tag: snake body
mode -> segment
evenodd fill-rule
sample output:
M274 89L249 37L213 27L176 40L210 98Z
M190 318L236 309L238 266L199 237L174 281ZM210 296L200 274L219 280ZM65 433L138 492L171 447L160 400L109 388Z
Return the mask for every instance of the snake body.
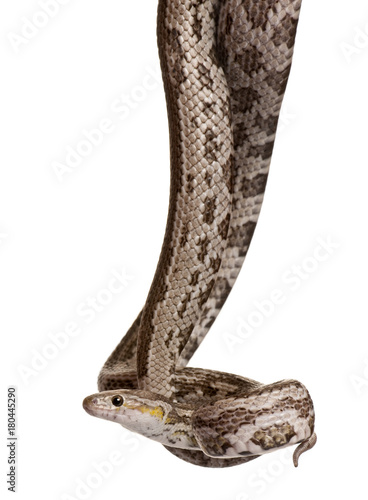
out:
M301 0L159 0L158 17L158 45L167 103L170 134L171 180L169 211L164 241L158 265L145 305L130 329L108 359L99 375L99 392L85 399L84 406L87 412L98 417L116 421L128 428L160 442L178 457L195 464L210 467L224 467L246 462L274 449L300 442L294 454L294 464L297 465L299 455L315 444L313 403L306 388L299 381L289 380L267 385L231 374L185 367L218 315L235 282L250 244L262 204L280 109L290 69Z

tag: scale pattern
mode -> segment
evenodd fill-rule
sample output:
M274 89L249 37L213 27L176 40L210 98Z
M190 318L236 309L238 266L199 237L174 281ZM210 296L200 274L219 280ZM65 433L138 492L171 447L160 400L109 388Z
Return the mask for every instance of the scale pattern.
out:
M313 404L307 390L300 382L293 380L288 380L260 387L250 393L246 398L242 397L229 398L202 406L193 414L192 421L195 437L207 455L214 457L238 457L250 455L258 455L273 449L308 440L313 435L314 427L314 413Z
M222 68L216 63L215 38L216 26L213 1L194 2L179 0L162 0L159 5L158 20L158 43L167 103L170 133L171 161L171 188L169 213L166 234L156 273L142 315L138 337L138 354L137 361L139 386L169 398L174 390L172 379L178 357L189 338L199 315L213 287L225 247L230 218L233 141L230 119L230 107L228 87Z
M145 306L128 332L108 359L99 375L99 391L116 390L125 397L124 389L138 390L136 397L141 409L161 397L163 408L172 407L171 417L158 425L154 420L144 434L161 442L176 456L193 464L209 467L226 467L249 461L272 449L296 443L301 443L294 453L295 466L300 455L315 444L313 403L306 388L299 382L291 380L267 385L230 374L185 367L215 320L231 291L247 253L258 219L263 199L281 106L290 70L301 0L159 0L158 23L158 43L166 97L170 132L171 178L170 201L166 233L157 269ZM111 405L110 399L103 392L85 399L88 413L114 420L121 418L124 426L124 407L119 415ZM140 402L138 393L144 390L144 399ZM191 444L187 450L182 448L186 442ZM138 417L139 429L144 429Z
M257 1L247 1L232 0L221 3L217 34L219 58L225 73L229 88L234 139L234 151L233 174L234 183L230 224L227 245L217 277L216 282L193 333L181 355L179 367L185 366L205 336L221 310L237 278L249 248L262 206L281 106L291 66L295 36L301 0L276 2L275 0Z
M234 147L232 166L233 192L228 236L220 267L213 287L189 338L178 354L177 368L185 367L214 322L235 283L250 245L262 205L280 110L291 65L295 36L301 1L279 1L270 0L261 2L224 2L219 13L218 1L211 2L211 11L218 26L217 31L207 31L207 37L215 32L218 58L224 69L229 90L232 119ZM126 371L133 377L136 366L136 347L139 325L137 320L105 364L99 376L99 387L106 389L126 382ZM208 18L203 15L199 18L208 23Z

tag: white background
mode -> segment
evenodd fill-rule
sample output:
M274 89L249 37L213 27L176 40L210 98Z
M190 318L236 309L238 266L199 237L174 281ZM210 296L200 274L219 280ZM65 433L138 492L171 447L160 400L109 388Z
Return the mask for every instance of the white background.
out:
M158 69L155 33L156 2L66 0L53 18L43 17L39 1L2 2L0 48L2 65L1 92L0 268L1 338L1 491L6 491L6 387L14 383L18 388L18 499L137 498L239 500L259 499L366 498L368 381L367 298L367 79L368 35L368 9L365 0L304 0L291 76L289 82L262 215L247 259L231 298L191 364L236 373L266 382L295 377L307 385L315 402L318 444L301 458L298 470L293 468L289 451L274 453L245 465L223 470L198 469L175 458L159 445L139 438L119 426L87 416L81 405L84 396L95 392L98 371L143 304L156 265L166 219L169 179L168 140L165 103L161 82L147 76ZM57 177L53 162L65 163L67 148L77 148L85 131L97 128L102 120L110 120L110 131L72 171ZM127 271L127 282L89 323L80 313L89 297L102 297L115 272ZM281 289L284 299L245 340L237 335L256 308L255 301L266 301L274 289ZM80 334L64 339L64 348L50 348L50 335L60 333L74 320ZM335 245L322 261L312 260L321 239ZM23 43L14 42L32 21L45 24ZM296 264L305 267L297 291L287 282ZM132 105L125 117L112 109L125 93ZM229 349L229 333L238 339L235 349Z

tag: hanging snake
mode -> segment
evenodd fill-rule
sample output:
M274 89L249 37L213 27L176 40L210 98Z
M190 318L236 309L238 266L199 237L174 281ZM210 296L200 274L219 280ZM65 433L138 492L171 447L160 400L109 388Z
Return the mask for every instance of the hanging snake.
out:
M186 366L220 312L237 278L250 244L262 205L280 110L290 70L301 0L159 0L157 32L159 52L169 119L171 179L168 219L159 261L145 305L128 331L106 362L99 375L98 392L84 399L83 406L90 415L116 422L131 430L161 443L173 454L190 463L207 467L226 467L247 462L268 452L298 443L292 459L296 467L301 453L313 447L316 441L313 403L306 388L297 380L284 380L267 385L241 376Z

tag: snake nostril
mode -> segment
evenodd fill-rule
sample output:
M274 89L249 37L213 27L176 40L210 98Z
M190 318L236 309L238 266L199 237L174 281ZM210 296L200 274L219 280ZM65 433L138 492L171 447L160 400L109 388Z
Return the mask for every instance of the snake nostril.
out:
M98 400L96 399L98 398L93 398L92 401L93 404L96 405Z

